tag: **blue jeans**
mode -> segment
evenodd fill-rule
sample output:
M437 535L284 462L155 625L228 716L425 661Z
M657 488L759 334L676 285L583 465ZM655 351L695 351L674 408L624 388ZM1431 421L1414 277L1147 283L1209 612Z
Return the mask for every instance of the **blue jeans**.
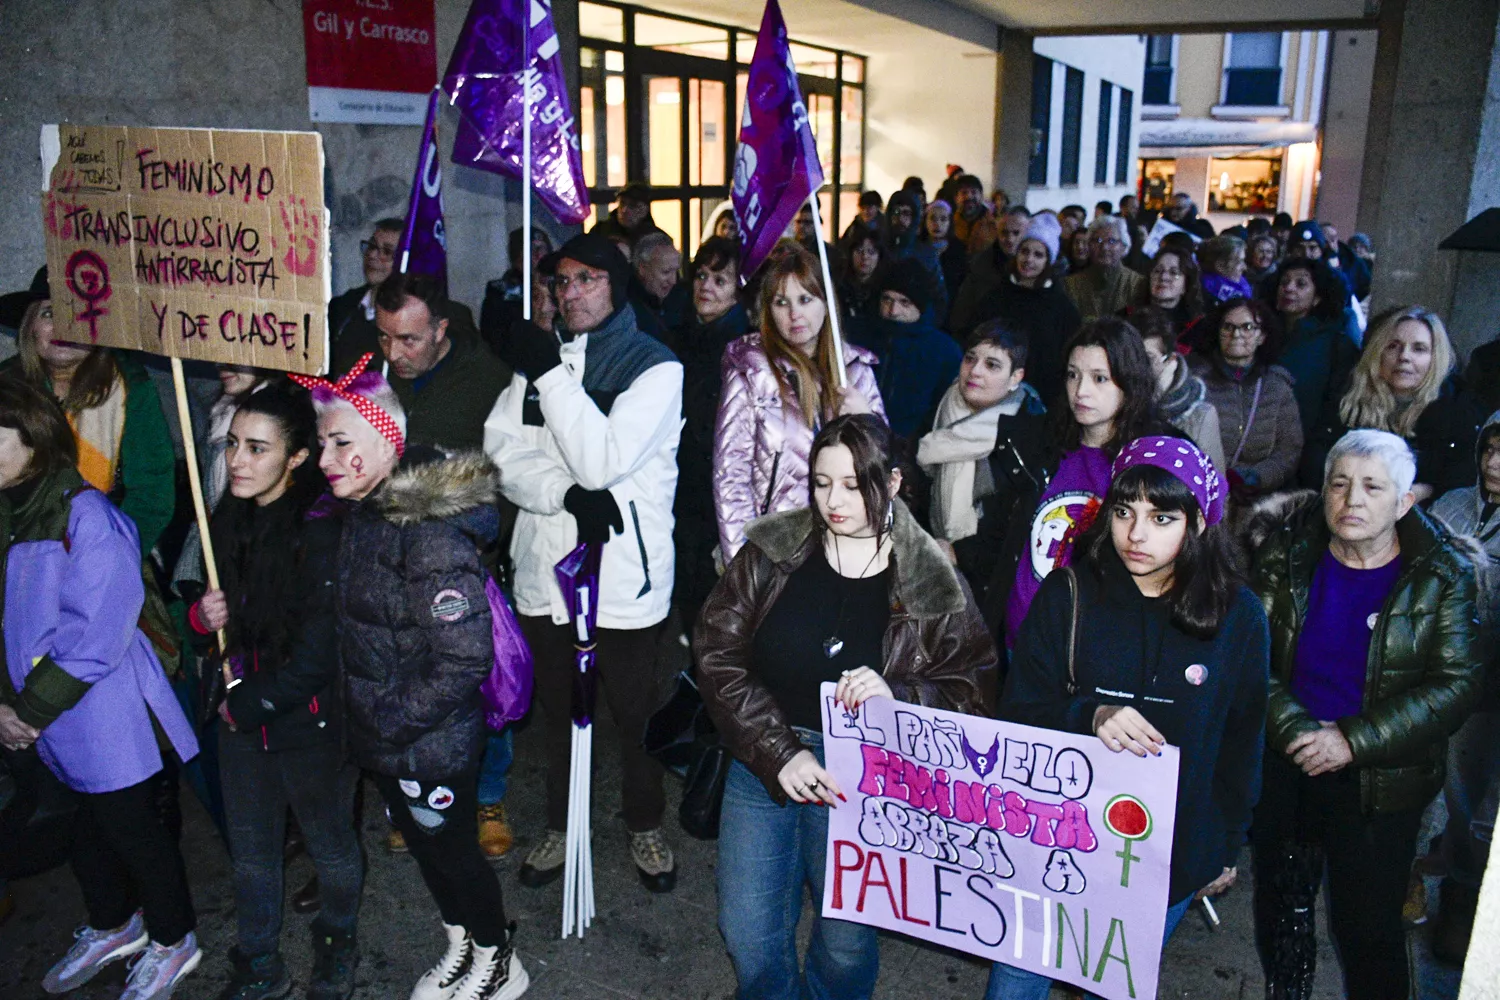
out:
M993 966L984 1000L1047 1000L1053 981L1050 977L997 962ZM1163 947L1168 941L1194 900L1191 896L1167 909L1163 938Z
M479 773L477 801L480 806L494 805L504 801L508 788L508 777L513 761L513 743L512 728L508 725L500 732L489 731Z
M737 1000L857 1000L871 996L878 972L878 942L875 928L815 915L804 971L800 972L795 935L803 906L803 885L810 887L816 912L822 909L828 820L827 807L776 803L749 769L735 760L727 778L721 817L717 872L720 928L737 975ZM821 737L799 729L798 734L822 761Z

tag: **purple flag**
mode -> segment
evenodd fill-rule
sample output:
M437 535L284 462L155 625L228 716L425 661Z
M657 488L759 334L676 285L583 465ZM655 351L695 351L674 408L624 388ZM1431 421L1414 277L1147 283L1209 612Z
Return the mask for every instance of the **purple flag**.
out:
M741 226L742 274L752 274L792 222L802 204L823 184L823 174L790 52L786 26L777 0L768 0L750 67L731 197Z
M599 575L602 552L602 545L581 542L555 566L555 574L564 598L568 601L574 636L576 669L572 695L572 716L576 727L590 726L596 698L595 637L599 600Z
M580 151L549 0L474 0L441 84L462 115L453 151L454 163L520 178L523 170L523 124L524 98L520 78L524 67L531 96L532 185L535 193L561 222L575 224L584 221L589 209ZM529 10L529 33L522 19Z
M446 239L441 187L441 166L436 131L440 92L434 88L431 96L408 207L406 228L396 253L397 271L404 272L435 275L446 289L447 280Z

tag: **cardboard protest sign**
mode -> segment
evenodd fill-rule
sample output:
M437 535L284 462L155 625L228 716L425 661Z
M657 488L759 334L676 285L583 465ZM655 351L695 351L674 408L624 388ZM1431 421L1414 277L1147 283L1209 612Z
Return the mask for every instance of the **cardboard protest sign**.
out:
M328 302L330 295L328 216L324 206L322 140L317 133L63 125L58 128L57 156L42 206L56 336L62 340L140 350L156 354L311 373L326 371Z
M1179 750L1167 746L1159 758L1110 753L1095 739L875 698L851 714L833 698L834 683L822 685L825 762L849 800L830 812L823 915L891 930L1071 983L1111 1000L1155 997L1167 903Z
M1142 244L1142 253L1149 258L1154 258L1160 247L1162 239L1170 233L1185 233L1195 244L1201 241L1201 237L1182 228L1172 223L1163 217L1158 219Z

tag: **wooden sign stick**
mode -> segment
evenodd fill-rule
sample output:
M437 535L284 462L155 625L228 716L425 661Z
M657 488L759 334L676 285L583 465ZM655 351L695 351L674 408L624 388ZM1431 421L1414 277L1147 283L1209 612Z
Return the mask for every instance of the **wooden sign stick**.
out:
M216 565L209 528L209 520L202 489L194 436L181 359L174 356L169 358L190 486L206 569L208 587L212 590L220 590ZM216 632L221 654L226 651L226 638L224 630L220 629Z

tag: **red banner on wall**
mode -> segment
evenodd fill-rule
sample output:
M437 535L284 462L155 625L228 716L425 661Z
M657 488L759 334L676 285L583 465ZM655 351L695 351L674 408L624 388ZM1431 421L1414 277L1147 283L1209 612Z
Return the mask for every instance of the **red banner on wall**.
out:
M434 0L303 0L304 28L310 117L315 121L379 124L423 124L428 97L437 80Z

